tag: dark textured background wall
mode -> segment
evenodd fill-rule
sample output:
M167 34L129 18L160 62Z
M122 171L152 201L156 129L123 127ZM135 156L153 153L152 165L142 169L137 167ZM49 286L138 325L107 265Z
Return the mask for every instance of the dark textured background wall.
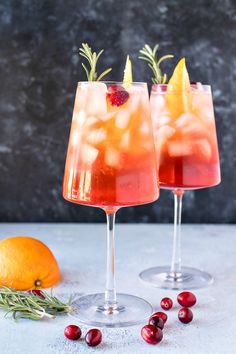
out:
M134 63L134 77L136 81L150 80L150 73L143 63L137 59L138 51L146 42L152 45L157 42L161 44L162 53L173 53L177 58L164 67L168 71L172 70L177 59L186 55L191 79L211 84L213 88L215 108L222 168L222 183L218 187L186 193L184 201L183 222L236 222L236 193L235 182L236 154L235 150L236 132L235 114L236 110L236 0L180 0L139 0L135 1L121 0L0 0L0 221L104 221L103 213L97 209L79 206L64 201L61 196L61 185L76 83L84 77L77 53L82 41L87 41L97 49L105 48L101 66L113 66L112 79L121 79L126 53L130 53ZM124 222L172 221L173 203L171 192L162 191L159 201L150 205L132 208L125 208L119 212L118 219Z

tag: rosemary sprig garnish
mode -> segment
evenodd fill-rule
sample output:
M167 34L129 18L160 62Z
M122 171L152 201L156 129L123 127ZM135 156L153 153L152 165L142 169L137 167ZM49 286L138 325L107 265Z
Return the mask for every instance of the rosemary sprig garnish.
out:
M56 315L71 312L71 299L69 299L68 303L64 303L56 297L45 292L41 291L42 297L38 295L16 290L8 287L0 288L0 308L1 308L7 311L6 316L11 312L13 319L25 318L35 320L39 320L45 317L50 318L56 317Z
M157 43L152 50L150 46L146 44L145 45L139 52L143 55L138 58L148 61L148 65L151 69L154 75L153 79L152 77L152 82L155 84L165 84L167 81L167 76L166 74L162 74L162 72L160 68L160 65L164 60L175 57L172 55L165 55L158 59L157 54L157 53L159 46Z
M99 81L113 69L111 68L107 69L99 75L97 74L96 69L97 64L98 60L104 51L103 48L97 55L97 53L92 51L92 50L87 43L82 43L82 47L80 48L79 49L79 54L87 60L89 64L90 68L88 69L84 63L82 63L82 66L86 73L86 74L88 81Z

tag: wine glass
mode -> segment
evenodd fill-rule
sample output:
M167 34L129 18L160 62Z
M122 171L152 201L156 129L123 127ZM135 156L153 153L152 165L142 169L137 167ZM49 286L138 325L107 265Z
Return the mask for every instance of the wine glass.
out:
M116 293L115 278L115 255L114 230L116 213L121 207L138 205L152 202L158 198L159 192L157 179L155 149L152 130L152 126L147 85L143 83L124 84L117 82L79 82L76 95L70 135L66 161L63 185L63 197L70 202L102 208L106 212L107 224L107 268L105 293L91 294L80 297L73 305L75 314L81 322L98 326L117 327L132 325L143 321L152 311L151 304L136 296Z
M169 289L187 289L204 287L211 283L213 279L211 275L203 271L189 267L183 267L181 264L181 222L182 200L185 191L215 186L220 183L220 167L216 132L211 89L209 85L196 84L192 84L190 92L184 92L176 91L172 85L153 85L150 100L155 139L157 158L159 166L159 172L160 188L171 190L174 196L174 230L173 249L171 266L158 266L142 271L140 274L141 279L157 287ZM183 97L189 100L188 105L189 109L184 112L178 112L179 108L183 101Z

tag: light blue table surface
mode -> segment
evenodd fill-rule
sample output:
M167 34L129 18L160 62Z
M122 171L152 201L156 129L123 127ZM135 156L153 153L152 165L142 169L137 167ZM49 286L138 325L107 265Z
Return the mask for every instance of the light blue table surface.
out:
M169 319L164 331L164 340L157 346L152 346L145 343L140 336L141 325L119 329L102 329L103 335L103 342L99 347L93 348L87 346L83 340L73 342L64 338L63 332L66 325L79 322L67 315L51 320L36 321L22 320L15 322L9 318L4 318L4 312L0 310L0 354L51 354L84 353L133 354L149 353L194 354L236 354L236 225L183 225L183 264L200 268L208 271L216 278L213 285L207 288L195 291L199 303L193 308L194 316L193 322L187 326L182 324L176 319L179 306L175 303L174 309L168 312ZM63 276L62 282L54 290L55 294L67 298L71 294L79 293L83 294L103 291L105 279L105 259L106 251L105 224L7 224L1 223L0 228L0 238L16 235L27 235L36 237L46 243L54 253L59 263ZM156 310L160 309L159 302L162 297L169 296L175 299L178 292L161 290L146 285L139 280L138 275L140 271L148 267L170 263L172 240L172 225L136 224L118 224L116 231L116 256L117 288L120 292L124 292L141 296L150 302ZM81 325L84 334L88 327Z

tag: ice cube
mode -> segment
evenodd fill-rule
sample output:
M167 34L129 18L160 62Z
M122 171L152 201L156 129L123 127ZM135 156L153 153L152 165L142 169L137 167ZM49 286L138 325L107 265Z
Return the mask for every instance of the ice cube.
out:
M154 120L156 115L156 119L159 119L160 115L168 115L168 111L165 99L162 94L151 94L150 101L151 112L153 118Z
M121 129L125 129L127 126L129 122L130 115L128 110L120 110L116 117L116 121L115 123L116 127L120 128Z
M194 146L197 157L198 156L207 162L211 159L212 152L210 143L209 142L207 139L200 139L194 142L195 145Z
M152 94L150 98L150 104L151 110L155 112L155 111L157 112L161 110L164 110L165 108L165 101L164 97L159 94Z
M187 139L186 138L191 140L193 139L197 139L205 137L209 134L207 129L204 125L199 122L194 123L189 125L187 125L181 129L181 133L185 139Z
M127 150L129 149L130 139L130 132L128 131L126 131L121 138L120 147L122 149L127 149Z
M91 82L93 83L87 84L87 91L88 89L87 95L87 99L86 110L88 115L92 115L99 116L105 114L107 111L107 105L106 98L107 88L106 84L105 84L101 82Z
M206 107L202 107L199 111L200 111L200 117L203 122L214 122L214 112L212 107L204 106Z
M185 141L173 141L173 140L168 142L168 152L170 156L174 157L178 157L192 155L193 153L193 145L191 142Z
M212 102L211 95L212 94L202 91L204 92L199 92L199 90L196 90L198 91L192 93L192 106L195 111L195 108L198 112L199 108L201 109L201 107L205 107L205 105L210 105L208 104Z
M137 111L141 102L141 94L140 96L139 92L132 92L134 93L130 93L130 96L128 102L129 102L128 106L129 112L129 114L131 114Z
M72 146L76 147L77 146L80 144L81 136L81 131L79 129L73 128L71 134L71 142Z
M157 142L159 139L162 144L164 143L174 135L176 131L176 129L168 125L167 125L160 127L157 131L156 136Z
M161 117L157 119L157 125L160 127L164 125L166 125L170 123L171 122L171 118L168 116L161 116Z
M105 162L108 166L112 167L116 167L119 164L120 156L118 151L112 148L111 148L107 149L107 150L105 154Z
M87 88L87 84L80 83L82 84L78 85L76 93L74 108L75 111L79 111L81 109L85 109L87 104L87 96L88 92Z
M214 112L213 108L212 97L210 93L204 92L198 92L193 95L193 108L196 113L196 114L203 122L210 121L214 121Z
M104 114L99 115L99 119L100 119L105 122L106 121L107 121L113 118L116 112L117 111L111 111L113 112L109 112Z
M87 164L92 165L95 161L98 155L99 151L99 150L92 146L88 144L83 144L81 152L81 156L84 163Z
M106 139L106 133L105 129L101 128L97 128L99 129L91 129L91 130L87 132L86 137L87 142L93 145L99 144L100 143Z
M78 127L82 127L82 126L84 123L86 119L86 115L84 110L75 111L74 109L73 116L72 120L77 122Z
M80 111L74 118L72 122L70 137L72 146L78 146L79 142L80 143L82 132L83 131L82 127L85 121L86 117L84 111Z
M87 116L85 123L85 127L90 127L99 122L99 119L95 117L91 116L89 116L88 118Z
M146 135L150 134L151 132L150 126L149 125L147 121L145 121L141 124L140 129L141 134Z
M181 129L186 126L190 124L192 124L196 122L197 121L197 117L191 113L185 113L181 115L175 122L175 126L179 129Z

